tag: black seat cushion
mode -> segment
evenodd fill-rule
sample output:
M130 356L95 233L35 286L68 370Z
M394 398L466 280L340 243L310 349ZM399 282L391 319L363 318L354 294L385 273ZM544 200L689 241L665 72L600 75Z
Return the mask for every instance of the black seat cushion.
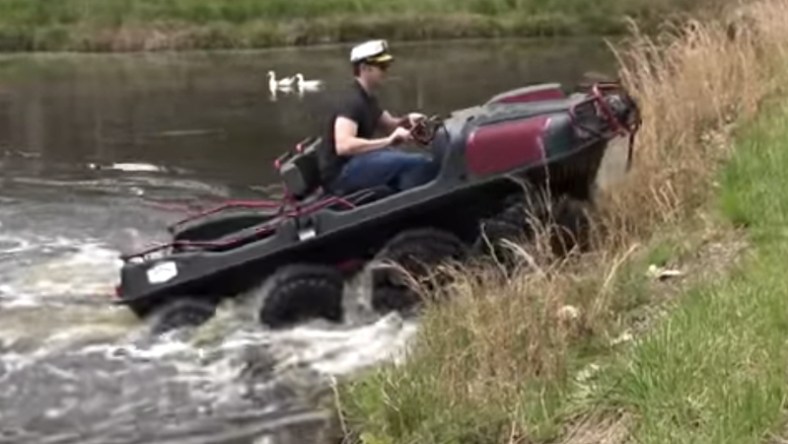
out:
M289 157L280 164L279 173L289 194L299 200L307 199L319 189L326 187L322 183L318 164L317 151L316 151L322 139L318 138L311 141L298 152ZM395 192L390 187L383 185L348 193L337 193L324 189L324 192L341 197L354 205L362 205L385 197Z
M279 172L285 186L290 194L297 199L303 199L315 191L321 184L321 180L316 149L321 140L319 138L303 148L301 152L297 153L282 163L279 168Z

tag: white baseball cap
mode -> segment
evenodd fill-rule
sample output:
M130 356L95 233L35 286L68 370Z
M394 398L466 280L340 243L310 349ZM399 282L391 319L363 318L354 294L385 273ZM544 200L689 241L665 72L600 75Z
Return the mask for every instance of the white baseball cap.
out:
M353 47L350 54L350 60L353 64L361 62L374 63L384 63L392 61L393 57L389 52L389 47L386 40L369 40Z

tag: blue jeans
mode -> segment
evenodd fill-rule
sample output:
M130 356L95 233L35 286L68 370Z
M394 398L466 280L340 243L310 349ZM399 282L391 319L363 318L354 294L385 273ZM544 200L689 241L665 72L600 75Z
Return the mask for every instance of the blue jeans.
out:
M344 166L340 174L333 182L331 188L337 192L343 194L351 193L358 190L384 185L389 187L395 192L401 191L421 185L428 182L434 178L438 172L438 163L433 161L430 157L417 153L410 153L390 148L385 148L357 155L352 156Z

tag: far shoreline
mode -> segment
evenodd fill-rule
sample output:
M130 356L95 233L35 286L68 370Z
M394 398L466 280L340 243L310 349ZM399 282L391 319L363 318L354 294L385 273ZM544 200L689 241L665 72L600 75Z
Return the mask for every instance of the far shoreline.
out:
M215 49L195 48L148 50L106 51L54 50L19 51L0 51L0 61L8 61L19 58L37 58L119 56L136 56L141 57L207 55L214 54L263 54L292 52L296 53L312 51L316 52L347 49L359 41L355 40L301 45L283 45L260 47L219 48ZM537 36L531 37L526 36L438 38L421 40L398 40L388 39L389 43L395 48L402 50L417 47L466 44L477 45L488 43L536 45L545 44L560 46L572 44L605 45L607 40L615 40L625 36L620 34L598 35ZM387 38L384 34L373 38Z
M127 24L116 27L98 27L80 23L20 28L0 27L0 54L77 53L97 54L116 53L167 53L178 52L284 50L339 47L370 38L386 38L393 44L400 45L471 41L523 40L534 41L575 39L592 37L601 39L621 37L627 33L624 20L611 18L599 23L584 23L581 19L560 15L521 17L497 17L463 14L416 18L400 14L371 17L362 22L357 17L327 18L278 22L254 21L235 25L222 22L211 22L199 25L186 23L172 24L161 23Z

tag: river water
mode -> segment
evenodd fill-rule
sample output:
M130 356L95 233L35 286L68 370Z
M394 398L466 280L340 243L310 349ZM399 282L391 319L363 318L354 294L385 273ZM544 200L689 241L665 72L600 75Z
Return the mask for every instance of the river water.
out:
M330 381L395 357L418 326L393 315L382 317L356 315L340 328L315 323L272 333L249 321L243 309L230 304L200 330L156 338L147 335L147 325L110 301L118 275L119 252L166 239L165 226L183 216L172 203L205 203L233 197L263 196L277 186L271 161L302 138L320 131L324 109L350 78L345 45L306 49L205 53L96 55L53 54L0 56L0 443L330 443ZM602 41L504 41L395 45L397 60L380 100L395 113L417 110L431 114L469 106L503 90L537 82L577 82L586 71L611 72L615 62ZM270 94L266 74L271 69L281 78L298 72L326 83L321 91Z

